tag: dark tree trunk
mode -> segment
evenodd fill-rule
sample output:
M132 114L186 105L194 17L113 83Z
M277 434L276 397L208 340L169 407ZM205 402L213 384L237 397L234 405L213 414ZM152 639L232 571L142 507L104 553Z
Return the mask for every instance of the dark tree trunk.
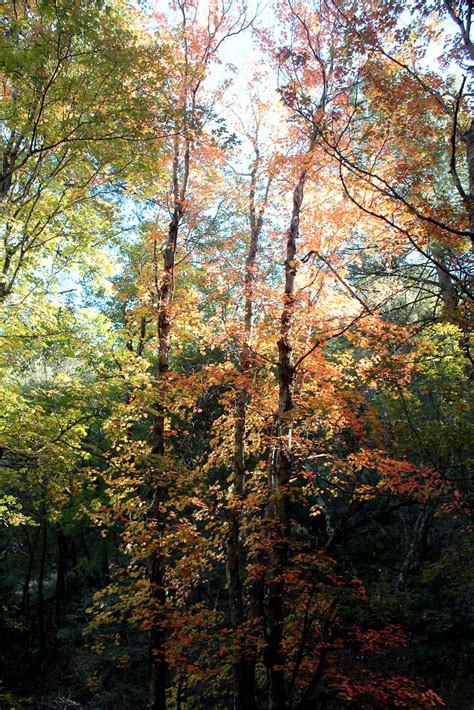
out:
M409 547L396 584L396 591L404 590L409 576L417 571L421 566L426 549L427 539L431 525L434 511L432 505L428 504L420 511L414 527L412 540Z
M38 576L38 625L39 643L41 650L45 650L46 646L44 615L44 584L45 568L47 549L47 522L45 516L45 512L43 507L42 532L42 541L40 561Z
M78 562L77 555L77 551L75 539L71 538L70 543L71 565L73 572L76 570Z
M65 585L66 567L68 546L66 536L60 531L57 532L58 554L56 585L55 602L55 621L58 626L60 624L62 608L65 596Z
M165 611L166 598L164 572L164 560L160 545L160 538L164 523L162 512L163 499L166 493L162 473L165 450L165 412L157 407L153 416L151 436L152 452L157 464L149 492L151 501L149 519L154 536L153 548L148 561L148 570L154 607L153 612L154 625L150 635L150 710L166 710L166 691L168 664L166 656ZM175 257L180 225L184 212L183 208L189 173L190 149L189 141L185 140L185 149L183 157L183 173L181 189L179 191L179 142L176 138L173 169L174 209L169 226L167 239L163 253L163 268L159 285L157 255L155 251L155 279L158 301L157 321L158 341L158 361L156 371L156 379L157 383L164 378L169 369L169 361L171 330L171 307L174 289Z
M251 354L250 343L252 335L254 299L255 266L259 240L263 224L263 217L268 191L262 206L257 214L255 195L257 176L261 158L255 145L255 159L252 167L249 197L250 240L245 265L244 288L244 317L242 343L239 358L239 373L242 379L242 385L236 394L234 413L235 418L233 456L233 490L228 511L229 527L227 546L226 570L229 588L229 600L231 624L233 628L236 647L234 662L234 685L235 689L234 706L236 710L252 710L256 707L255 700L255 680L256 650L253 634L247 635L245 627L247 616L244 606L243 587L241 573L242 561L242 550L240 541L242 509L244 501L244 489L246 465L245 454L246 418L249 399L247 380L249 376L251 364Z
M471 231L471 244L474 251L474 119L473 117L469 129L464 134L464 140L466 148L466 154L468 170L469 188L469 192L466 196L465 204L468 214L470 233Z
M164 486L160 480L163 458L165 454L165 418L163 410L157 410L153 417L151 438L152 452L157 462L155 478L150 491L151 497L150 521L155 539L153 550L148 563L149 577L154 607L153 612L154 625L150 635L150 657L151 669L150 692L150 710L166 710L166 689L168 665L165 646L165 610L166 596L164 582L164 566L163 555L160 549L160 538L163 527L163 522L161 510L164 493ZM168 373L171 329L171 317L170 310L174 286L174 277L175 255L182 210L178 204L175 209L169 227L167 242L163 254L163 270L161 287L159 292L158 331L159 349L156 376L158 382Z
M101 561L101 571L103 580L105 584L110 584L110 576L109 559L107 545L104 540L104 543Z
M294 314L297 240L299 233L300 217L307 171L304 167L300 172L298 182L293 194L293 204L291 222L287 237L285 268L285 281L278 347L279 402L275 425L275 442L270 458L268 469L268 479L269 497L268 512L272 527L270 532L272 540L267 586L266 611L266 644L264 659L267 673L268 691L268 706L270 710L285 710L287 706L287 694L284 671L285 661L282 646L285 615L284 602L284 576L288 559L290 526L289 521L289 481L292 469L291 438L291 411L293 407L293 398L294 369L292 365L292 348L290 334Z
M449 264L446 263L448 252L440 247L433 250L436 260L436 270L440 292L444 307L444 312L446 320L453 322L458 322L457 311L457 297L456 290L449 272Z
M36 527L34 531L33 542L31 542L27 532L25 532L25 537L27 542L28 552L28 563L25 575L23 586L22 598L20 607L20 611L26 616L26 627L29 623L29 615L30 587L37 543L39 535L40 528Z
M27 533L25 534L28 550L28 563L23 586L22 599L20 609L25 617L26 636L25 649L26 654L29 655L30 651L31 637L30 620L30 588L33 571L36 550L40 532L40 527L35 527L33 535L33 542L31 542Z

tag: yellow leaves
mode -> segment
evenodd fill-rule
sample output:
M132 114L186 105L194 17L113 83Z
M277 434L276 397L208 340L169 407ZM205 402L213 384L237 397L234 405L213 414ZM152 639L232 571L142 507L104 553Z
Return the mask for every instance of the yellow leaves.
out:
M85 682L87 690L91 693L94 694L98 692L101 683L99 675L97 671L87 677Z
M124 652L123 652L116 655L114 660L116 665L119 669L127 669L130 665L130 657L128 653Z
M29 516L23 513L20 501L15 497L11 495L0 495L0 524L6 527L16 527L24 525L36 526L39 524Z

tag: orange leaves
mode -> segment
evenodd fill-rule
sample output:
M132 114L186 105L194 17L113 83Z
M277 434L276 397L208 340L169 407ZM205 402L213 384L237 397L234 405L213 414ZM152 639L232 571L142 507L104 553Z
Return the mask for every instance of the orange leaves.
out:
M395 459L389 456L382 450L361 448L358 452L349 455L346 462L339 460L332 465L335 474L345 471L346 476L355 478L355 494L366 500L382 495L389 495L406 496L414 500L425 501L441 498L447 489L439 473L426 467L414 464L408 461Z
M382 676L372 672L366 672L363 678L340 677L342 674L330 672L329 677L329 685L332 691L340 695L341 699L378 710L384 710L388 707L410 710L424 710L428 708L437 708L444 707L444 703L438 695L431 690L424 691L419 688L418 684L406 677L397 675L387 676Z
M386 489L397 495L406 495L416 500L425 501L440 498L447 489L439 473L428 468L414 465L407 462L393 460L388 458L377 460L377 468L382 477L378 487L382 489Z
M380 654L393 646L403 646L407 644L406 634L402 626L390 625L378 630L374 629L367 629L357 626L352 627L349 632L348 637L349 643L354 643L360 646L363 651Z

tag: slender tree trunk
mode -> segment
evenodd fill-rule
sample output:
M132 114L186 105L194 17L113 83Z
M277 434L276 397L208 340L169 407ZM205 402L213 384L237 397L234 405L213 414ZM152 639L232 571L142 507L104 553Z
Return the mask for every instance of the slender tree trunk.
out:
M166 710L166 689L168 665L166 656L165 641L165 630L164 626L166 597L164 581L164 567L163 556L160 549L160 534L162 530L161 502L162 496L162 487L156 483L153 493L153 501L150 513L151 522L154 527L155 543L153 551L148 564L152 597L154 605L153 614L153 627L150 634L150 666L151 670L150 681L150 710ZM155 455L163 455L163 450L158 441L152 450ZM161 430L157 429L154 433L155 436Z
M253 710L255 706L255 677L256 655L255 643L252 638L246 638L245 625L246 617L241 574L242 560L242 550L240 542L242 509L244 498L244 490L246 463L245 456L246 417L249 398L247 382L251 365L251 352L250 345L253 322L255 266L259 240L263 224L263 215L268 194L268 188L262 206L257 215L255 200L257 174L260 163L260 154L255 145L255 159L252 167L249 197L250 240L245 264L244 293L245 297L242 342L239 358L239 372L243 382L236 395L234 413L235 417L233 459L233 487L228 511L229 519L229 530L227 544L227 574L229 589L230 616L237 647L234 662L234 679L235 689L234 706L236 710Z
M413 533L413 537L401 569L396 585L396 590L399 591L403 590L410 574L414 572L420 567L426 547L427 538L433 517L433 505L427 504L420 512L416 521Z
M0 171L0 202L6 198L11 188L13 175L16 165L22 139L23 139L22 135L14 131L13 131L3 152L2 159L2 163ZM13 90L13 99L16 95L16 89Z
M67 538L61 531L57 531L58 555L55 600L55 620L57 625L59 625L61 617L62 606L64 602L65 592L65 581L67 552Z
M300 172L298 182L293 194L293 205L291 222L287 237L285 268L285 284L278 345L278 361L279 399L275 425L275 442L271 455L268 468L269 503L268 512L271 522L272 543L267 588L266 611L266 644L264 659L267 672L268 692L268 706L270 710L285 710L287 706L287 694L284 673L285 661L282 646L285 615L284 604L284 574L288 559L290 526L289 519L289 481L292 469L291 438L291 411L293 407L293 395L294 370L292 363L292 348L290 334L294 314L297 240L299 233L300 217L307 171L305 166Z
M28 563L24 581L21 605L20 609L25 616L26 638L25 647L26 655L29 655L30 651L31 639L30 616L30 588L36 550L40 532L40 528L36 527L34 531L32 544L30 541L27 533L25 533L28 549Z
M38 621L39 643L41 650L45 650L46 646L44 620L44 584L45 568L47 548L47 522L45 516L45 510L43 505L42 534L42 541L40 561L38 576Z
M448 252L440 246L433 250L437 262L436 269L441 296L444 306L444 313L447 320L451 322L459 322L456 314L457 308L457 296L455 287L449 273L449 264L446 264Z
M207 66L225 38L241 31L246 25L244 12L239 14L237 23L226 21L232 4L223 5L220 10L221 16L213 30L208 23L205 50L196 54L188 40L187 30L189 21L186 3L178 3L182 19L180 30L183 54L183 73L177 101L181 115L175 136L172 169L172 202L173 210L163 256L163 269L159 280L155 241L155 291L157 296L158 358L156 381L163 380L169 369L169 358L172 326L171 313L174 285L175 257L180 227L185 210L190 172L192 142L202 128L200 114L198 110L198 96ZM165 610L166 594L164 586L164 558L160 548L160 534L164 527L163 505L166 494L166 481L162 473L165 462L165 412L156 409L153 417L151 440L152 450L157 462L155 480L148 486L151 500L149 519L154 532L154 542L148 562L150 585L156 608L154 629L151 634L150 654L152 659L151 670L150 707L155 710L166 710L166 687L167 665L165 642ZM193 66L204 71L196 76L189 70Z
M472 249L474 250L474 169L474 119L473 117L469 128L463 135L466 148L466 154L468 171L469 187L469 194L467 194L465 202L468 215Z
M102 540L102 551L100 564L101 572L101 576L104 584L110 584L110 577L109 558L108 551L107 540Z
M88 562L90 562L91 558L90 552L85 538L84 531L81 531L80 536L80 540L82 548Z
M71 538L70 541L71 567L73 572L76 570L78 562L77 556L77 552L76 543L74 539L75 538Z
M164 523L162 512L163 497L165 492L162 480L161 469L165 452L165 418L163 410L156 410L153 417L151 437L152 451L157 461L155 480L150 489L151 504L149 518L155 537L153 549L148 562L149 577L154 607L153 614L154 624L150 636L150 665L151 669L150 688L150 710L166 710L166 689L168 665L165 646L165 610L166 598L163 555L160 548L160 537ZM167 240L163 254L163 269L161 285L159 292L158 321L158 361L155 380L160 381L169 370L169 359L171 328L171 315L170 311L174 287L175 255L180 223L183 213L182 204L185 197L177 198L175 193L175 207L169 227ZM186 146L185 163L189 166L189 146ZM175 156L174 177L176 186L178 171Z
M39 528L36 527L34 533L32 544L26 531L25 536L27 542L28 552L28 563L24 578L22 597L20 608L21 612L25 614L26 618L26 627L29 623L29 611L30 589L31 580L34 562L37 543L39 535Z

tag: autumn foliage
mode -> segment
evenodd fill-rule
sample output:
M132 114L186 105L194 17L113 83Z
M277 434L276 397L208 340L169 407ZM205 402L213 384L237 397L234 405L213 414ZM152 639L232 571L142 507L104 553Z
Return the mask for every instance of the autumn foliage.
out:
M472 110L471 2L448 0L402 3L397 0L279 0L265 7L233 1L176 0L140 6L120 1L41 2L6 2L2 44L0 315L2 412L0 418L1 603L4 610L0 656L5 669L0 706L27 707L278 710L470 708L469 653L472 643L472 584L471 373L472 245L474 230L474 124Z

